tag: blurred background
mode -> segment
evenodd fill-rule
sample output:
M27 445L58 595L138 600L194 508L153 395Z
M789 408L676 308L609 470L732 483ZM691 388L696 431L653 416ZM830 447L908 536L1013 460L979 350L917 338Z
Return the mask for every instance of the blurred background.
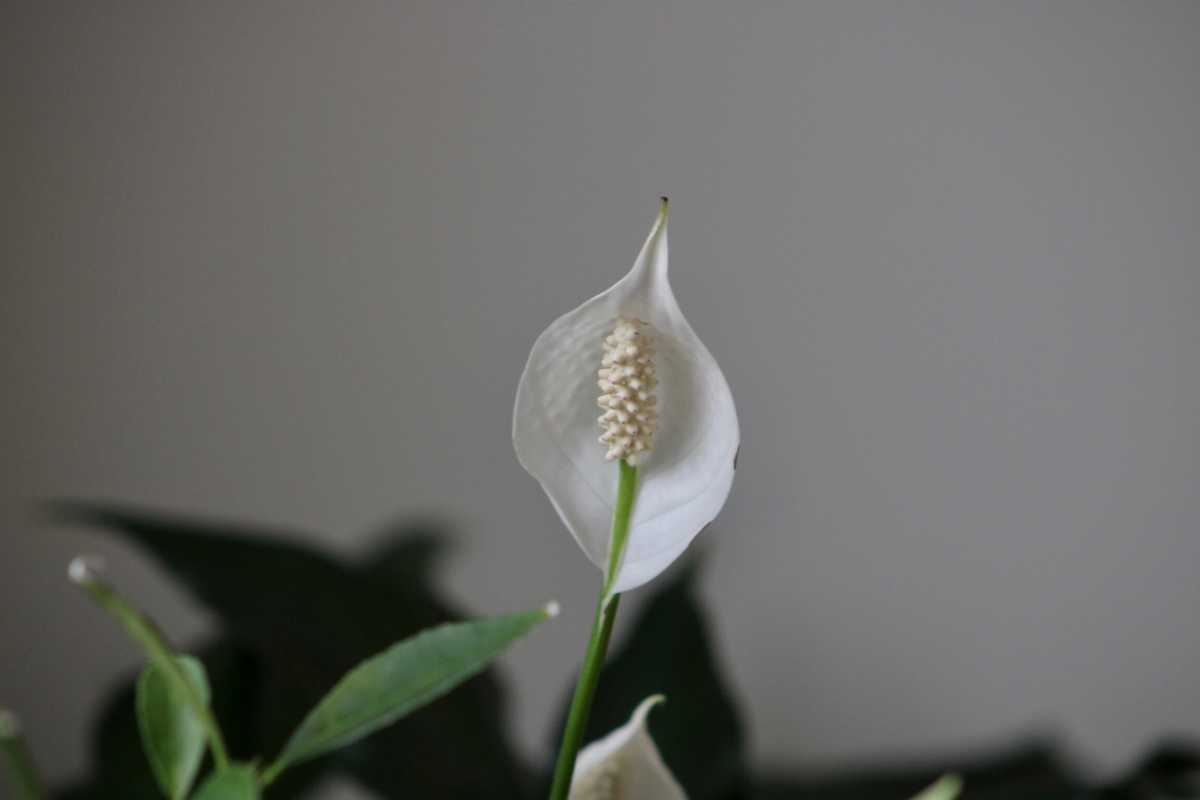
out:
M701 578L721 658L746 713L754 763L820 767L969 751L1037 733L1057 737L1074 760L1097 777L1125 770L1164 734L1199 735L1200 373L1200 80L1200 5L1189 2L468 3L428 2L7 3L0 26L0 652L0 702L22 712L36 754L55 779L84 770L88 723L105 691L139 662L135 649L64 581L65 562L79 550L104 552L123 586L183 641L213 622L129 546L45 521L35 503L52 498L104 499L273 525L348 556L363 552L387 525L426 521L452 530L455 545L443 569L445 593L473 612L512 610L558 597L565 616L506 657L518 748L542 756L557 705L581 653L599 578L511 452L511 400L530 345L546 324L626 272L664 194L672 196L672 274L679 302L729 377L744 431L738 479L726 510L699 540L708 557Z

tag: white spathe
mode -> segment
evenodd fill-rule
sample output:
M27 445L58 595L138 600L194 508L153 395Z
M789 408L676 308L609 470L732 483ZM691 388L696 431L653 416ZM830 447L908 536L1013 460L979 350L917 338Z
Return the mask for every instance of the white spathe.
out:
M619 317L642 320L652 325L656 352L658 414L653 449L638 468L638 487L623 561L612 587L612 593L627 591L649 581L670 565L722 508L731 489L739 440L738 420L731 392L718 364L684 318L669 284L666 200L630 272L609 289L555 320L536 340L519 383L514 411L513 440L519 462L539 481L563 521L592 562L604 570L607 559L611 520L617 485L617 469L605 457L605 447L597 441L596 413L597 377L603 342Z
M652 707L664 699L662 695L655 695L643 701L634 712L629 722L580 751L576 763L569 800L686 800L686 795L665 764L646 727L647 716Z

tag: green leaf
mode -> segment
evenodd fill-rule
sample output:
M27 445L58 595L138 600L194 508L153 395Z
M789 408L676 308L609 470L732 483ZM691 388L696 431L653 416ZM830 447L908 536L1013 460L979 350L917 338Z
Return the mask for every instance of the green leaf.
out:
M89 734L90 752L88 774L55 788L54 800L163 800L163 792L146 757L138 721L136 691L138 672L131 677L119 681L96 710ZM231 750L246 754L265 752L255 729L264 688L257 662L245 649L226 640L190 647L203 664L212 690L211 709L228 730L228 744ZM275 795L282 798L302 796L307 784L297 787L288 780L279 782ZM302 778L303 769L296 772Z
M223 769L228 763L227 751L220 731L206 701L199 694L179 665L179 655L153 621L134 607L111 586L100 580L84 557L78 557L71 562L68 573L71 580L88 593L94 601L113 617L142 649L149 663L157 668L165 681L170 684L173 692L188 705L195 716L203 724L216 765Z
M931 786L913 798L913 800L954 800L961 791L963 781L956 775L951 774L942 777Z
M200 767L206 744L205 726L192 709L188 697L182 695L162 670L156 664L150 664L143 671L137 683L136 707L139 729L146 757L164 794L173 800L186 798ZM210 689L205 670L200 661L188 655L180 655L175 661L197 697L207 706L210 701Z
M222 723L230 751L242 753L279 753L306 712L362 657L442 623L471 617L443 590L439 567L450 538L442 525L409 517L358 537L374 543L359 559L346 560L304 543L318 538L309 533L111 505L58 503L51 508L57 520L97 527L136 546L216 619L218 661L204 657L213 688L212 712ZM506 686L493 665L436 703L344 749L291 769L271 785L271 795L300 798L331 771L351 776L366 790L379 797L436 797L440 800L524 797L531 775L510 743ZM108 703L94 722L90 774L59 795L60 800L92 800L116 796L126 800L152 800L161 796L145 762L134 717L131 686ZM130 775L138 775L139 796L130 793Z
M213 774L201 785L193 800L259 800L259 784L253 765L233 764L228 767Z
M356 741L443 695L481 670L510 645L557 612L552 607L543 608L470 622L443 625L396 644L352 669L338 683L304 719L264 778L267 783L286 768Z

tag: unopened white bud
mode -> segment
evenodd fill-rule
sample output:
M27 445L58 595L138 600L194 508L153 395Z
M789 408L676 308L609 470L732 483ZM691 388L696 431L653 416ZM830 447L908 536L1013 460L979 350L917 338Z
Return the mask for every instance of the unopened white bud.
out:
M650 335L652 329L648 323L635 319L619 317L611 334L604 337L598 385L601 392L597 405L605 410L598 420L602 433L598 441L606 447L605 457L609 460L623 459L632 464L640 463L650 452L656 423L655 406L658 400L651 392L657 384L654 375L653 356L655 352Z

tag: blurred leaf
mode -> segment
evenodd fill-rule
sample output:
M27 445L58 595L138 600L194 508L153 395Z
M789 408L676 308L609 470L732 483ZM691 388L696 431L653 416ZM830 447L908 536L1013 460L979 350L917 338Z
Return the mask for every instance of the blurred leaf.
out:
M250 765L234 764L226 768L212 774L198 789L194 800L257 800L259 796L258 784L254 767Z
M448 692L463 681L477 673L515 641L551 616L544 607L533 610L470 622L444 625L428 630L395 645L351 670L307 716L267 774L271 776L294 764L339 748L368 735ZM455 742L444 742L453 749Z
M379 547L357 562L344 562L300 542L307 537L233 524L197 520L108 506L61 503L55 508L61 518L114 531L152 555L194 598L216 615L222 632L220 648L231 665L220 675L206 659L213 690L213 709L228 737L229 751L240 758L279 752L298 723L331 686L362 659L424 629L464 617L434 589L434 568L444 540L426 524L386 530ZM271 786L271 795L295 798L331 769L350 775L365 787L387 797L522 798L530 778L508 744L504 698L492 670L486 670L439 701L340 752L293 768ZM128 756L109 740L103 724L96 729L93 761L98 771L92 780L73 789L70 798L125 796L102 793L115 777L102 754ZM120 709L110 708L106 723L115 731ZM129 767L148 772L138 752L140 763ZM132 732L123 721L120 736Z
M667 696L667 703L648 720L651 734L666 763L692 800L736 800L748 796L742 729L738 709L723 678L707 633L708 622L694 594L695 562L655 582L656 591L633 622L630 634L603 669L584 741L591 742L624 724L642 699L659 693ZM570 697L569 692L553 736L556 746L560 738Z
M1035 744L1008 753L979 755L969 759L950 759L936 766L886 767L864 765L824 774L815 773L773 774L761 777L757 782L753 796L757 800L896 800L911 797L935 781L940 774L951 771L960 777L965 788L962 800L1083 800L1088 797L1084 784L1065 768L1051 747Z
M1097 793L1097 797L1106 800L1200 800L1200 741L1168 740L1161 744L1127 777Z
M911 800L954 800L960 793L962 789L962 780L956 775L945 775L932 785L913 798Z
M158 666L150 664L143 671L137 683L136 706L140 733L147 759L164 794L173 800L180 800L186 797L198 772L204 754L206 743L204 727L191 708L188 698L181 695ZM183 655L175 659L181 671L192 686L194 694L207 706L212 698L203 664L192 656Z
M4 708L0 708L0 753L7 768L5 779L18 797L22 800L40 800L44 797L42 781L24 737L21 723L16 715Z
M1200 741L1167 741L1125 777L1105 787L1091 787L1050 742L1035 740L1009 750L936 760L929 765L891 766L864 764L824 774L798 771L789 774L776 768L757 778L752 796L756 800L892 800L907 797L948 769L959 775L963 782L962 800L1168 800L1200 800Z

